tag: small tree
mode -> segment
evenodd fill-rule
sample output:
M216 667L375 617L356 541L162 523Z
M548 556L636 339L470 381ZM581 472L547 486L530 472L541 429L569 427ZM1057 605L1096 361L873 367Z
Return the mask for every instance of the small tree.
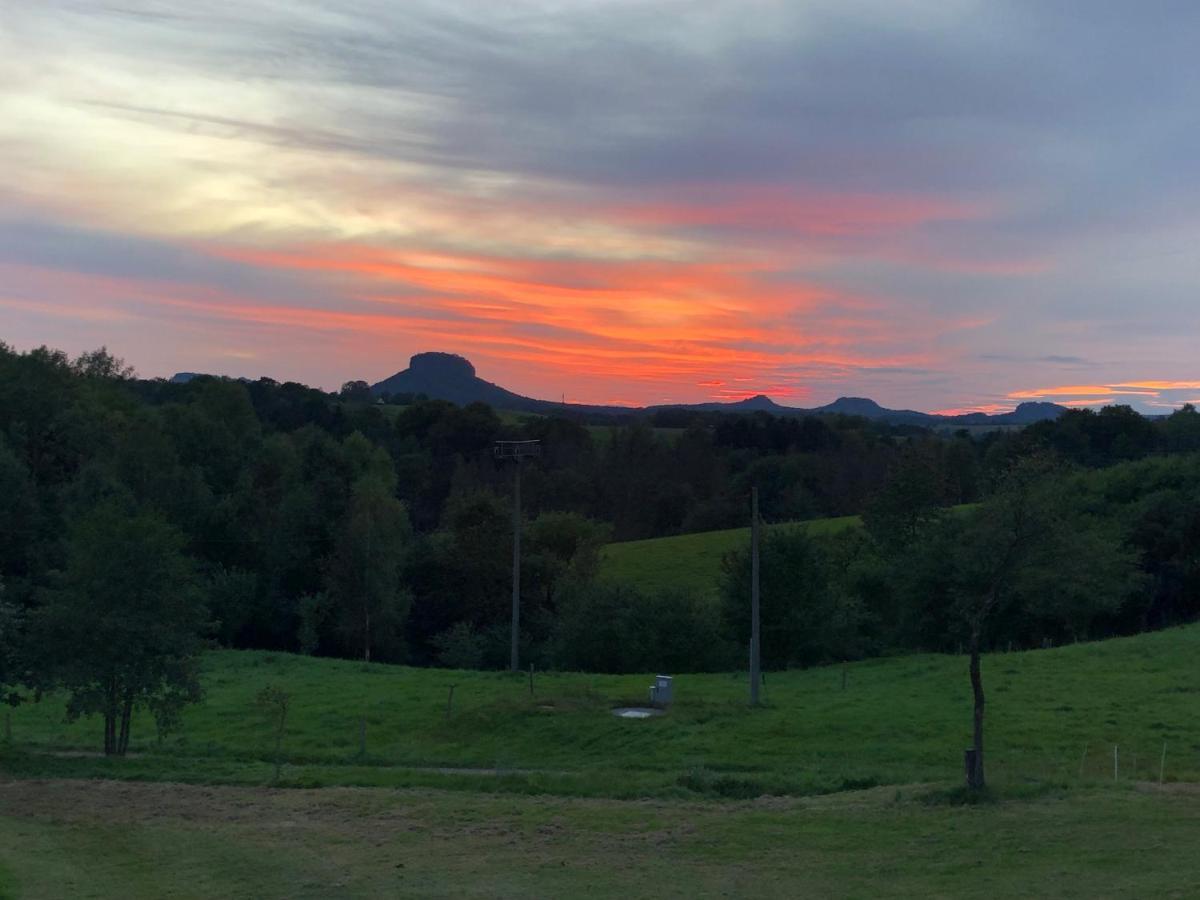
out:
M972 763L967 772L967 787L978 791L986 786L984 760L984 729L986 700L983 685L981 657L988 644L989 628L1002 611L1018 605L1034 617L1041 612L1068 617L1075 628L1082 619L1116 607L1132 585L1134 559L1111 535L1074 509L1063 483L1063 475L1038 457L1018 462L1005 476L997 492L972 515L960 521L942 523L941 534L928 541L924 552L938 556L948 568L952 609L966 636L973 701Z
M147 708L164 727L173 723L182 707L201 698L196 665L206 618L192 562L182 554L182 535L155 515L134 512L110 500L78 519L68 538L68 562L59 587L48 593L37 623L37 643L46 657L55 660L51 674L69 693L67 712L71 719L98 712L104 718L104 753L124 756L129 744L132 716L137 708Z
M274 740L274 783L279 781L282 763L282 743L285 732L287 716L290 707L291 695L283 689L273 685L267 685L256 695L256 704L266 717L272 729Z

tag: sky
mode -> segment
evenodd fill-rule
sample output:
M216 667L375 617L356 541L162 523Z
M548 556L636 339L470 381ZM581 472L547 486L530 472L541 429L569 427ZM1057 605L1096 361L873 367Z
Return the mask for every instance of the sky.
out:
M0 339L21 350L44 344L74 353L104 345L149 377L192 371L294 380L331 389L350 379L382 380L423 350L462 353L483 377L526 395L592 403L702 402L766 394L789 406L821 405L845 394L927 411L1003 410L1029 399L1083 406L1122 402L1155 413L1200 399L1200 53L1200 3L1091 0L837 0L810 2L290 0L0 0Z

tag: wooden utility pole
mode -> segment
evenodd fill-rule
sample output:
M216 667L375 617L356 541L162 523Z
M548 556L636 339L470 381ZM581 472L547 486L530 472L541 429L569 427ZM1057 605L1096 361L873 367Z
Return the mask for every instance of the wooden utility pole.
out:
M513 512L513 570L511 603L512 607L511 624L510 668L513 673L519 671L520 599L521 496L521 459L540 455L540 441L497 441L494 450L495 458L502 460L511 459L515 462Z
M515 467L513 521L513 571L510 669L514 672L519 671L519 631L520 609L520 550L521 528L521 464L518 456Z
M752 706L758 706L761 675L760 639L760 527L758 497L758 490L756 486L752 488L751 558L751 633L750 656L750 701Z

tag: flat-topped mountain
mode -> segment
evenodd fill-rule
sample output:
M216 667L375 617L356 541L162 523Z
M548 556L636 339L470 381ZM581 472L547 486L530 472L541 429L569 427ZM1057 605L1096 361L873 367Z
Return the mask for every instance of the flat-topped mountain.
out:
M373 385L370 389L375 396L410 394L445 400L461 405L482 401L495 408L536 413L567 409L582 413L618 416L666 410L693 410L699 412L746 412L763 411L778 415L809 415L836 414L854 416L895 424L910 424L930 427L964 425L1022 425L1059 416L1065 408L1051 403L1022 403L1013 412L996 415L974 413L958 416L945 416L910 410L890 410L867 398L844 397L824 406L808 409L780 405L765 395L758 395L738 401L659 405L641 408L568 404L522 396L478 377L471 362L460 355L442 352L422 352L411 357L409 367Z
M482 401L496 409L536 413L546 413L566 407L582 413L615 415L636 412L633 408L571 404L525 397L478 377L474 365L460 355L441 352L422 352L410 358L409 367L371 386L373 396L409 394L423 394L431 398L445 400L461 405Z
M463 405L473 402L483 402L497 408L525 411L541 411L535 408L545 402L523 397L478 377L474 366L464 357L454 354L439 352L424 352L411 357L409 367L373 385L371 389L373 395L380 396L387 394L421 394Z

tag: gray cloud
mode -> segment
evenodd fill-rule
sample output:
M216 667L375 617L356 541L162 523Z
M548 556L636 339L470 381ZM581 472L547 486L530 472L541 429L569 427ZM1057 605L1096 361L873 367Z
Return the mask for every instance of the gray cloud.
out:
M264 0L217 6L166 0L118 5L62 0L25 4L1 1L11 30L0 42L0 75L9 89L59 91L47 73L59 55L90 54L114 70L134 64L205 84L229 103L103 93L103 85L74 86L61 100L123 119L150 121L167 132L238 137L271 151L293 147L371 163L413 163L432 184L481 175L511 180L525 199L591 204L669 203L698 186L754 184L835 193L938 196L979 205L978 215L920 222L891 234L814 235L790 231L769 220L661 227L691 239L798 259L776 277L890 300L896 322L917 313L936 323L974 318L986 323L949 334L931 329L929 343L947 365L964 364L964 390L997 396L996 372L1028 366L1051 378L1065 367L1098 379L1190 375L1185 337L1199 328L1194 247L1200 232L1200 125L1195 37L1200 31L1200 5L1190 2L1129 3L1118 0L893 3L583 3L541 4ZM322 289L310 279L209 258L169 244L19 217L0 224L0 258L76 271L207 282L238 292L317 305ZM237 104L239 89L270 92L279 104L267 114ZM876 374L941 377L932 366L881 367Z

